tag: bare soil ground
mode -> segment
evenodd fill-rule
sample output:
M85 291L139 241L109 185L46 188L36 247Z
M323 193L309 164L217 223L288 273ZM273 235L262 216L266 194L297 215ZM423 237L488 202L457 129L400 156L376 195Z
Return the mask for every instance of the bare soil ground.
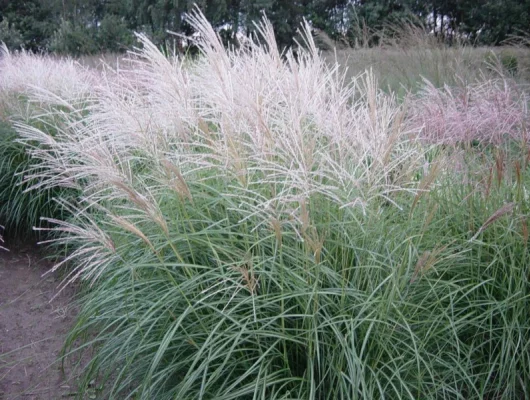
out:
M60 278L56 275L43 275L52 265L35 246L24 245L7 252L0 249L0 400L22 399L27 400L54 400L75 396L75 385L65 377L57 360L64 342L66 333L73 323L75 316L75 309L72 305L74 289L70 288L60 293L54 300L49 302L57 294Z

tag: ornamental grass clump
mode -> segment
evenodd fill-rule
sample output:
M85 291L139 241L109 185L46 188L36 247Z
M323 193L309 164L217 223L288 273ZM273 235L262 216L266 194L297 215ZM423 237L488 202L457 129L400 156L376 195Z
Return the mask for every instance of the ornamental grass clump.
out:
M41 89L54 93L59 98L65 98L69 99L85 97L95 82L95 76L89 72L73 59L61 58L54 58L44 55L38 55L26 51L10 52L4 44L0 49L0 67L2 71L0 78L0 91L2 100L6 101L6 96L10 95L17 96L33 94Z
M64 219L43 215L50 242L66 247L69 255L54 268L66 267L64 285L79 279L87 282L77 323L68 336L64 356L83 359L80 393L98 388L105 398L180 399L235 399L514 398L527 396L530 379L528 312L527 200L522 189L528 181L523 157L509 161L494 152L460 158L464 167L458 170L453 165L458 153L417 140L419 127L410 125L407 110L382 91L369 71L348 82L337 66L323 62L306 24L298 52L279 53L272 28L267 19L257 26L258 35L239 49L225 49L215 31L198 11L188 21L199 33L196 40L202 56L192 61L164 55L145 37L119 70L103 70L90 99L66 112L57 108L16 126L17 134L37 167L24 173L26 185L35 190L75 190L75 196L56 199L65 211ZM497 175L486 195L476 171L494 166ZM520 165L516 175L508 165Z
M427 80L424 87L411 103L409 115L410 121L413 126L421 129L421 138L429 143L444 144L469 143L475 142L499 144L505 141L528 141L528 126L530 122L530 115L528 111L529 98L524 86L518 85L509 78L499 78L497 79L483 79L475 83L453 87L446 86L440 90Z
M0 52L0 217L6 225L6 236L30 236L33 226L41 226L40 216L63 217L63 208L53 200L57 198L71 196L67 191L50 187L39 190L31 191L32 187L25 183L27 176L40 170L40 161L29 156L27 150L36 144L30 141L20 142L15 127L19 122L36 129L44 129L49 135L49 141L53 142L56 131L63 129L67 120L71 120L75 112L86 114L83 109L89 102L91 87L95 81L95 75L72 60L65 59L61 60L24 52L11 53L4 47ZM48 143L39 143L38 146L47 147Z

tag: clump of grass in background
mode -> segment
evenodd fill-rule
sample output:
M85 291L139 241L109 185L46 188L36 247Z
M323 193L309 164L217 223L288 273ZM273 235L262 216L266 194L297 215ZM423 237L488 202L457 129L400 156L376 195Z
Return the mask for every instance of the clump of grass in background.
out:
M417 129L421 129L421 138L431 143L445 144L470 143L474 141L500 144L507 140L528 141L528 134L527 127L530 121L530 116L528 112L528 95L524 89L509 79L505 78L452 87L446 86L442 89L438 89L430 82L426 81L424 87L410 104L410 123Z
M26 175L39 170L39 162L32 159L27 152L32 142L21 143L14 127L18 123L33 124L35 129L45 129L53 139L54 131L61 128L65 121L61 114L68 113L72 110L71 104L85 104L95 80L93 75L71 60L57 60L24 52L12 54L4 47L0 60L0 127L0 218L4 221L7 235L11 237L19 237L31 235L33 226L41 226L40 220L41 216L54 217L64 216L63 207L53 199L70 196L64 189L50 188L34 191L25 183Z
M2 72L0 79L1 100L9 101L8 96L19 97L30 93L34 94L40 90L46 90L56 95L58 99L66 99L83 98L90 92L96 80L96 76L83 69L75 60L67 58L54 58L50 56L33 54L29 52L23 51L12 53L4 46L1 50L0 65Z
M205 399L470 398L526 398L530 387L528 261L528 158L524 140L525 120L510 125L509 135L476 133L477 146L464 148L439 140L426 145L427 121L417 119L423 103L401 106L393 95L382 92L373 73L362 73L350 81L337 64L328 65L319 54L306 27L304 51L279 54L270 23L259 25L260 38L243 49L227 51L204 17L195 13L189 22L199 31L201 55L193 64L162 53L145 38L125 69L104 72L89 102L66 101L67 109L51 106L45 114L17 124L18 143L24 144L36 167L27 173L26 183L39 190L76 189L79 197L61 200L67 219L48 218L57 245L68 247L68 257L55 267L72 264L64 284L80 278L91 284L81 301L82 311L68 338L64 356L75 356L90 348L82 389L97 381L107 398ZM505 93L495 80L489 87L470 86L478 93ZM509 91L508 116L523 106ZM433 86L418 96L451 96Z

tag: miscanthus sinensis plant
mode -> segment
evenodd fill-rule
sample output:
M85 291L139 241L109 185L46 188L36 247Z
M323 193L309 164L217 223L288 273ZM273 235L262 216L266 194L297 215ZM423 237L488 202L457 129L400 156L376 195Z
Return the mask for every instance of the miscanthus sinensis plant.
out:
M56 197L67 197L68 193L61 189L48 187L38 191L29 191L30 187L25 181L25 174L39 169L40 160L29 158L25 144L17 141L19 137L13 126L19 123L28 124L37 129L45 129L52 141L56 131L64 128L65 119L62 115L81 111L90 97L91 90L96 80L96 73L83 68L72 59L55 59L22 51L11 54L4 46L0 52L0 217L6 226L6 236L29 236L33 226L40 226L39 218L43 215L61 217L64 209L52 200Z
M81 300L81 313L68 338L65 357L89 349L89 364L83 366L83 388L102 385L106 398L183 399L248 399L513 398L528 396L529 368L527 225L525 195L508 199L528 181L520 160L516 181L498 159L496 190L482 190L474 166L489 170L479 155L463 159L468 168L456 171L457 151L425 149L406 120L406 109L380 90L370 71L347 81L338 66L324 63L306 26L299 52L279 53L271 26L265 19L258 27L259 35L240 49L226 49L201 13L194 13L189 21L200 34L197 44L202 56L192 61L162 54L146 37L138 36L143 46L131 55L128 68L104 71L83 105L61 97L72 109L52 109L44 118L57 124L42 124L40 115L17 125L17 135L37 165L25 171L26 183L35 190L74 190L78 197L56 199L69 218L47 218L55 245L65 245L70 253L56 268L68 264L64 285L81 278L90 284Z
M528 141L529 137L528 127L530 122L530 114L528 110L529 98L526 86L518 85L510 78L500 74L496 79L482 79L475 82L457 86L446 86L440 89L436 88L431 82L426 81L423 89L415 97L412 102L408 119L410 124L420 129L420 138L432 143L453 145L459 143L493 143L499 145L509 140L518 142Z
M95 77L74 60L65 58L54 58L44 55L39 55L24 51L11 53L4 44L0 49L0 65L2 72L0 79L0 88L2 101L7 101L7 96L14 96L33 95L41 89L53 93L60 98L84 98L90 91Z

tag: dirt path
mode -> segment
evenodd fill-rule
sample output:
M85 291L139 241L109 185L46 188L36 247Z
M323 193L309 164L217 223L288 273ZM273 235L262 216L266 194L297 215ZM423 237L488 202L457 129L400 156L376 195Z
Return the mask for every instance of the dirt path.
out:
M22 399L27 400L55 400L68 397L75 393L75 389L67 383L56 360L63 344L66 333L74 321L75 314L72 304L72 288L63 292L54 300L49 302L57 292L59 277L51 275L41 276L52 266L35 247L27 246L20 246L8 252L0 250L0 400Z

